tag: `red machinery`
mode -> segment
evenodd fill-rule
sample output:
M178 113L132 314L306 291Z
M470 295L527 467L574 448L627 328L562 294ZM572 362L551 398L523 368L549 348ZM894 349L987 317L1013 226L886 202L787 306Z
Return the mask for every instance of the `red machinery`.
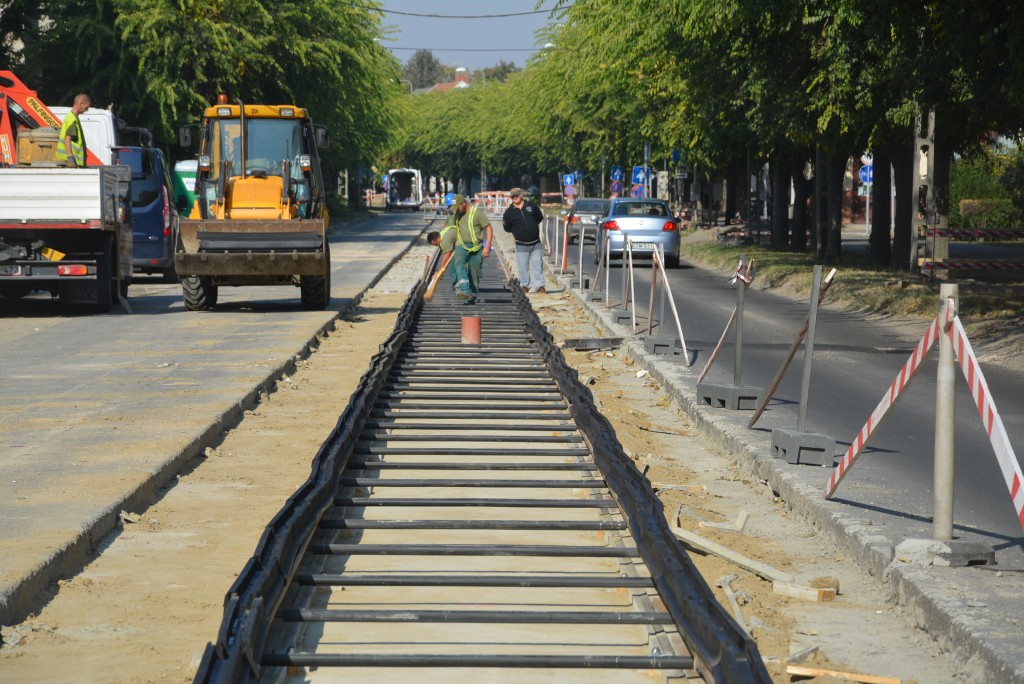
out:
M12 166L17 164L17 132L23 128L31 129L47 126L60 130L62 123L38 97L37 93L26 86L12 72L0 70L0 166ZM91 151L87 149L87 166L99 166L104 163Z

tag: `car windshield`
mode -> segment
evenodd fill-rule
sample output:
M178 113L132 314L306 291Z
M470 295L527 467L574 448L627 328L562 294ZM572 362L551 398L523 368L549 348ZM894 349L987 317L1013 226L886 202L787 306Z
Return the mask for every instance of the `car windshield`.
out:
M630 202L626 203L619 203L614 208L614 216L642 216L667 217L668 215L665 205L659 202Z
M579 200L574 206L574 213L602 213L607 206L608 202L605 200Z
M298 155L308 153L303 150L301 122L296 119L268 119L248 118L246 122L246 172L261 168L271 175L281 175L284 161L292 161L291 176L294 180L303 176L298 164ZM241 175L241 150L239 140L240 123L238 119L218 119L211 124L211 179L217 178L222 160L228 160L231 165L230 175Z

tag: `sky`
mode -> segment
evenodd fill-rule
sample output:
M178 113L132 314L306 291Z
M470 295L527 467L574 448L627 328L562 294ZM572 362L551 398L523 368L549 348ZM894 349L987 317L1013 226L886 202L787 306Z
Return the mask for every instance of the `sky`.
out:
M538 0L380 0L384 15L381 23L385 32L381 44L391 50L402 64L407 63L417 49L429 49L440 62L457 67L465 67L471 71L497 65L500 61L511 62L522 69L530 57L542 48L534 33L549 22L548 12L555 4L554 0L542 0L541 13L518 16L492 16L535 12ZM450 18L408 16L392 12L445 16ZM472 19L467 17L488 17Z

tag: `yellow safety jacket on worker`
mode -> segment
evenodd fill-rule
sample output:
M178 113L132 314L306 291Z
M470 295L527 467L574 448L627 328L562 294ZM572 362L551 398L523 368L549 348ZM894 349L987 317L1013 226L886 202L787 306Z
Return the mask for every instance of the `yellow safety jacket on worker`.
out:
M461 220L457 220L456 237L458 245L467 251L471 253L478 251L483 247L483 237L478 238L475 228L475 221L477 210L475 205L471 207L464 217L467 219L467 226L469 230L469 244L467 245L463 237L463 229L461 225Z
M83 128L76 114L71 110L67 115L60 130L56 154L56 159L60 162L67 162L68 156L65 141L68 136L72 136L71 151L78 167L85 167L86 153L86 148Z

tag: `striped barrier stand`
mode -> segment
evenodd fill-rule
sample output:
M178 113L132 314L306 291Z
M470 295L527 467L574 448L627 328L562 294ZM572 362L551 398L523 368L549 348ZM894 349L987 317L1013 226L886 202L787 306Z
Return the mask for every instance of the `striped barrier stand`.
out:
M855 438L830 477L825 492L825 498L831 498L839 484L862 452L868 440L883 422L889 411L898 401L921 365L925 357L938 338L940 331L940 319L947 320L952 302L948 299L943 309L930 325L912 354L905 363L900 372Z
M959 317L955 316L949 326L948 333L952 341L955 355L969 386L984 427L992 445L1007 487L1010 493L1019 523L1024 529L1024 477L1000 416L993 400L986 381Z
M996 260L947 260L945 261L921 261L918 266L922 271L937 270L943 269L953 271L982 271L986 270L1007 271L1019 271L1024 270L1024 262L1020 262Z
M897 377L852 443L828 481L824 498L830 498L857 458L873 433L881 424L889 411L897 402L941 333L950 335L955 356L968 383L984 427L992 445L1012 501L1018 521L1024 530L1024 477L984 376L960 319L956 314L952 299L947 299L941 311L931 324Z
M1024 230L1014 229L947 229L929 228L925 231L926 237L943 237L958 240L969 240L994 238L1013 239L1017 239L1024 238Z

